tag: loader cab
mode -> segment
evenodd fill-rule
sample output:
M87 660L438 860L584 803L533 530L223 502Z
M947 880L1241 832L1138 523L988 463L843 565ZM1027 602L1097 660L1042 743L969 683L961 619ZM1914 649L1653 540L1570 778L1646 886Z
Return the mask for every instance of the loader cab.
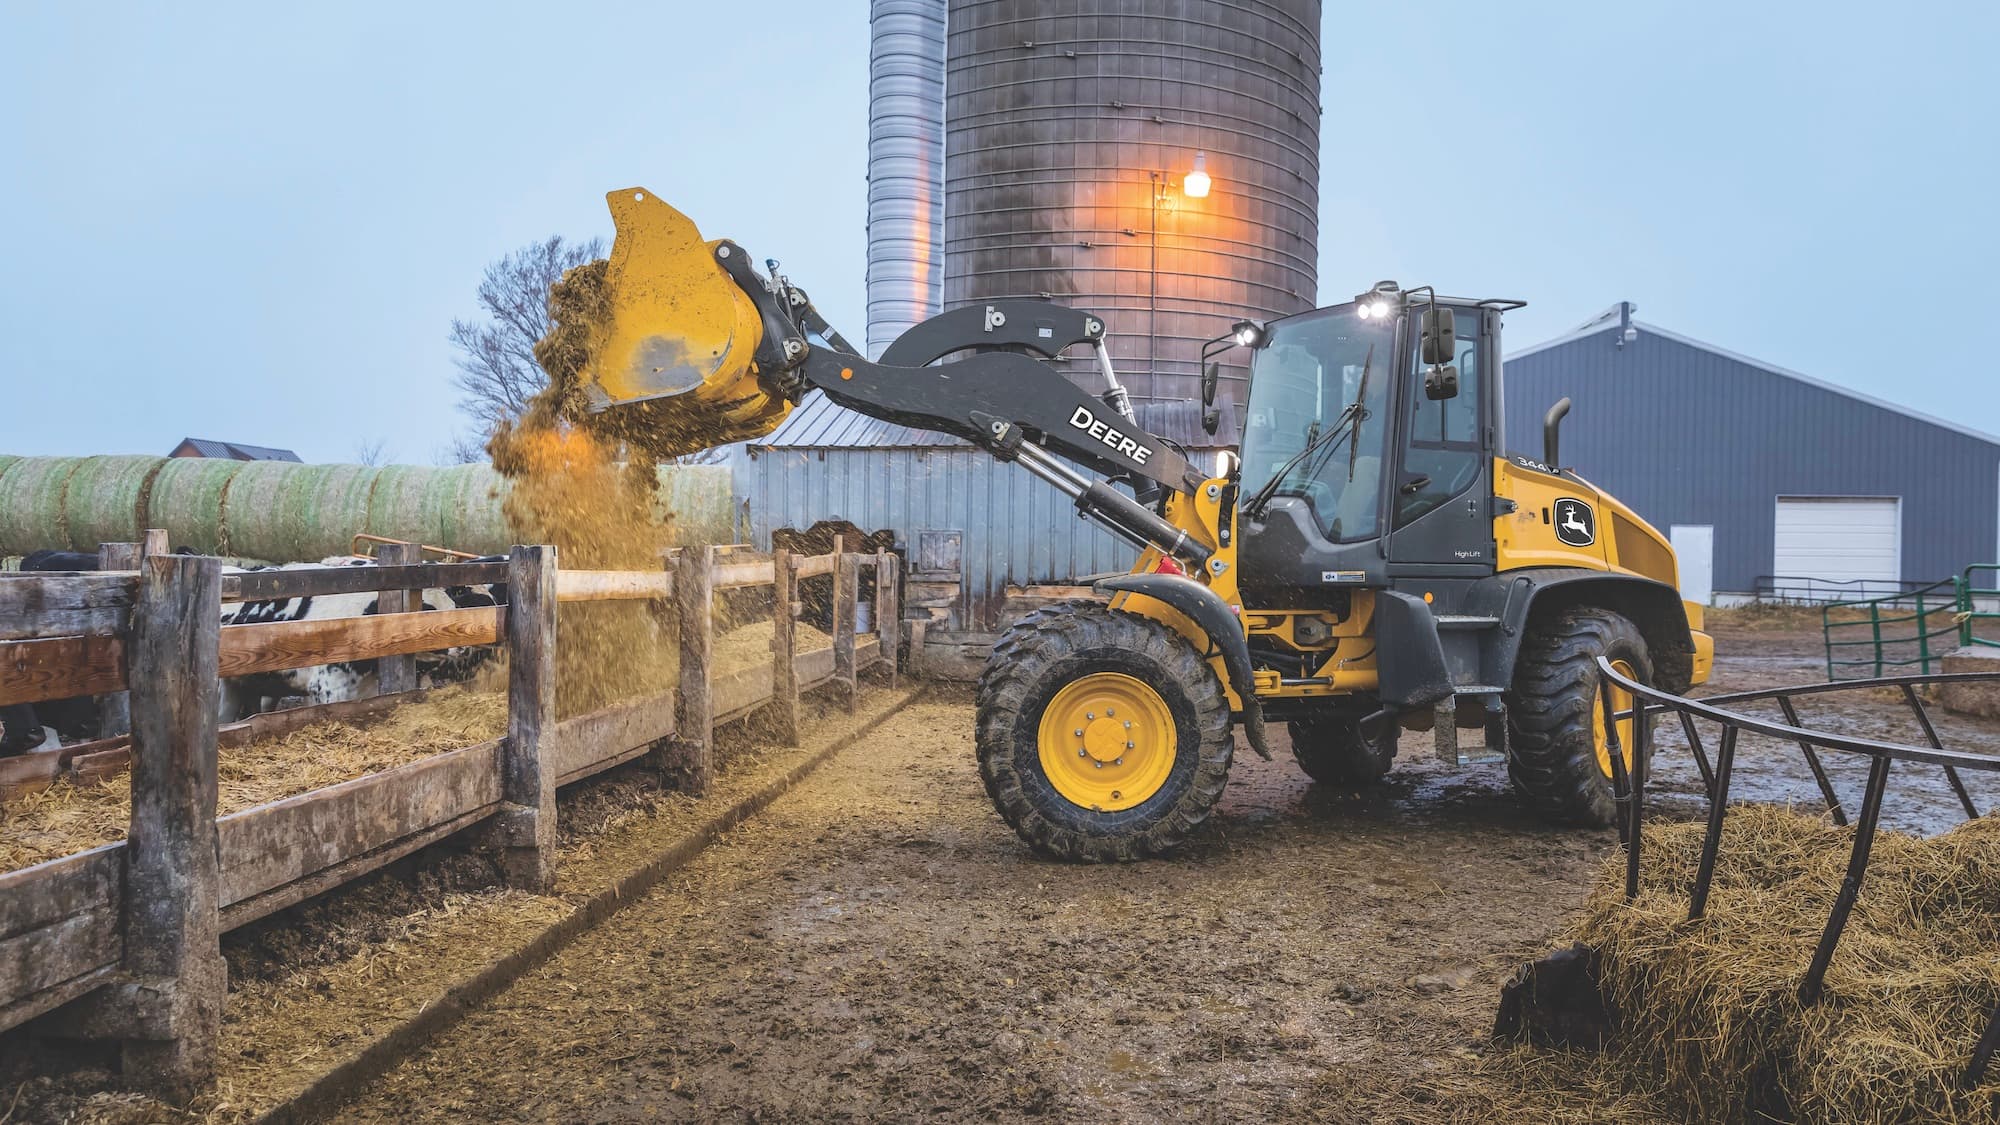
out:
M1380 287L1353 301L1279 319L1263 327L1253 355L1243 438L1239 517L1240 585L1246 608L1337 608L1354 588L1390 588L1400 579L1480 578L1494 573L1492 463L1501 424L1499 337L1502 303L1419 297ZM1449 309L1450 331L1430 352L1456 372L1455 387L1424 354L1425 310Z

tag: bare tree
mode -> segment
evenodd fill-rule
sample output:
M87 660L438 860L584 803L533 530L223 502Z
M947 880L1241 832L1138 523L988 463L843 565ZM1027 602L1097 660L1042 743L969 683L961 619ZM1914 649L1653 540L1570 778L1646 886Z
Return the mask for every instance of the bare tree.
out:
M433 460L436 465L447 466L484 462L488 456L485 446L485 437L462 433L434 452Z
M355 463L366 466L378 466L384 463L388 456L386 439L378 437L356 441L353 451Z
M484 316L480 320L454 320L448 338L458 353L455 384L461 391L460 409L473 418L479 437L454 443L453 457L482 444L498 423L520 417L530 399L547 384L547 376L534 360L533 346L552 326L548 310L549 289L566 270L605 255L600 238L573 245L557 235L519 249L487 267L476 295Z

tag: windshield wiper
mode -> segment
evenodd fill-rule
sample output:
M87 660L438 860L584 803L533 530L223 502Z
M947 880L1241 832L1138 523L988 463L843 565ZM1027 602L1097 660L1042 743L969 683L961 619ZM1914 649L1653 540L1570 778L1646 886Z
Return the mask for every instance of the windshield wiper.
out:
M1365 416L1365 408L1361 405L1365 403L1372 364L1373 344L1371 344L1365 357L1354 406ZM1356 440L1350 444L1347 482L1351 484L1355 475L1359 444Z
M1356 400L1346 406L1331 427L1308 438L1306 444L1282 465L1244 506L1243 512L1252 518L1259 518L1282 484L1297 467L1319 448L1326 447L1329 457L1338 447L1338 439L1352 431L1368 414L1364 404L1374 348L1372 343L1366 356ZM1350 446L1349 482L1355 469L1353 451L1358 449L1358 443Z

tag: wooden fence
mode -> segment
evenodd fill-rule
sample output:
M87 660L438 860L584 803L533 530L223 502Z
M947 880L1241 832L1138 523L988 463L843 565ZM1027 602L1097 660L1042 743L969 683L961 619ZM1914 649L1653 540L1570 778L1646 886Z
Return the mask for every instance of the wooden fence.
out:
M123 571L0 578L0 704L126 693L130 736L33 755L26 772L100 779L129 764L132 801L128 839L0 875L0 1031L42 1014L59 1034L118 1041L127 1073L166 1088L185 1087L209 1074L227 988L219 935L369 872L453 834L479 826L511 885L540 893L552 889L557 788L650 753L701 792L712 780L714 727L764 710L781 739L797 744L800 693L829 684L851 710L858 698L858 671L878 663L896 678L898 557L890 554L754 555L723 547L674 551L661 572L559 570L553 547L515 546L507 562L433 564L384 558L383 565L224 573L217 559L145 552L133 546ZM510 652L505 736L217 818L217 749L322 719L346 718L414 698L413 653L499 642ZM554 716L558 603L609 600L670 601L678 608L681 662L677 689L557 722ZM297 709L218 729L219 677L362 659L381 660L384 697ZM721 589L773 586L772 663L721 673L711 663L715 595ZM221 626L223 602L376 592L379 612L365 617ZM798 581L821 574L835 579L834 640L831 649L795 651ZM421 589L506 582L509 605L421 612ZM877 576L873 634L856 636L860 573L871 567Z

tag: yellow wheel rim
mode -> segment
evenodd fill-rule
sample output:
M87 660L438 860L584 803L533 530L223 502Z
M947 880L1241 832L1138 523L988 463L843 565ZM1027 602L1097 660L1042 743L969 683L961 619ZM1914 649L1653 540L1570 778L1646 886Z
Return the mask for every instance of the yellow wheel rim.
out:
M1604 715L1604 696L1609 695L1611 711L1616 712L1630 710L1635 702L1632 694L1607 680L1600 681L1599 696L1592 702L1592 728L1597 760L1603 777L1612 778L1612 762ZM1622 759L1628 778L1633 767L1633 751L1635 744L1635 719L1629 716L1617 722L1616 732ZM1629 662L1620 659L1610 662L1618 675L1637 680L1636 670Z
M1045 709L1037 732L1040 767L1058 794L1074 804L1097 811L1110 812L1136 807L1158 792L1172 772L1178 739L1171 711L1156 690L1139 679L1116 672L1097 672L1081 677L1058 690Z

